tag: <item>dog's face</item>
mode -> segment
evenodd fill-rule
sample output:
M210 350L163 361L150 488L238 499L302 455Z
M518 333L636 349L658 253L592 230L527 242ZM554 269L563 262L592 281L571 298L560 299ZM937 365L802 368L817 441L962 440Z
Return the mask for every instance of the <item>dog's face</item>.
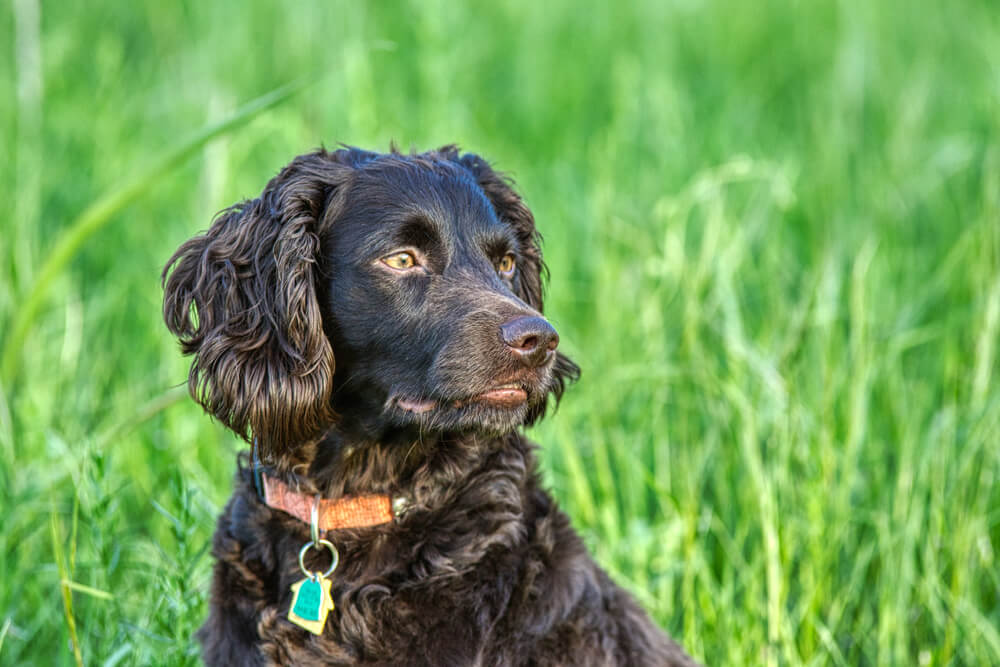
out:
M323 260L321 306L338 367L333 398L338 415L361 414L372 420L400 425L417 424L426 429L485 429L501 432L519 425L545 404L546 396L558 386L554 371L558 333L530 303L531 286L539 281L535 239L520 239L512 223L503 220L467 168L453 162L428 163L391 155L359 169L346 193L346 204L326 230L320 250Z
M269 183L260 197L225 211L207 233L184 244L167 264L164 311L168 325L181 339L185 352L196 355L189 379L193 395L208 410L242 436L257 438L264 452L274 454L320 436L335 424L346 424L376 438L391 430L504 432L540 417L550 395L560 396L566 381L577 377L576 366L556 350L559 335L541 314L541 259L533 218L516 193L482 159L449 148L416 156L381 155L354 150L315 153L298 158Z

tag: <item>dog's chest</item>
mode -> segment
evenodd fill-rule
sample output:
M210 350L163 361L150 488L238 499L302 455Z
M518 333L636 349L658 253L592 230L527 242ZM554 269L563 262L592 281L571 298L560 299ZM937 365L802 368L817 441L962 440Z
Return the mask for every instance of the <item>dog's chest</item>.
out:
M399 656L408 656L412 664L475 664L490 639L491 630L510 602L515 573L500 549L485 549L486 555L470 562L479 549L440 542L424 544L396 567L380 569L378 565L388 559L384 550L392 550L398 555L402 547L389 538L376 545L360 543L342 544L342 564L331 577L334 609L329 613L321 634L316 636L291 625L286 618L293 602L292 583L302 578L296 561L291 571L283 565L276 598L259 617L258 635L262 641L262 651L277 664L338 664L377 663L398 664Z

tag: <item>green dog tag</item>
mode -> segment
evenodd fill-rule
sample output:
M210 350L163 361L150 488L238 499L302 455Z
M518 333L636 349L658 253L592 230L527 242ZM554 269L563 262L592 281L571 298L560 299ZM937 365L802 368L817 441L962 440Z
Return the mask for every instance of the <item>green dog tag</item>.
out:
M318 580L308 579L301 586L295 599L293 611L296 615L303 619L311 621L318 621L320 616L320 612L322 601L322 589Z
M331 581L320 576L304 578L291 587L294 595L288 615L289 620L315 634L322 634L328 612L332 610L334 606L330 593Z

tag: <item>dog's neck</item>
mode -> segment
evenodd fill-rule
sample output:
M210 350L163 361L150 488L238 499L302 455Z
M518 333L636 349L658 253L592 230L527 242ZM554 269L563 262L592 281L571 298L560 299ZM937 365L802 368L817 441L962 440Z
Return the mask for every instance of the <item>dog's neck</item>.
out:
M421 496L433 495L438 496L459 485L488 465L496 465L490 459L500 455L509 469L522 471L522 475L533 468L533 458L528 443L516 431L499 436L476 433L417 433L395 432L377 440L362 439L333 428L321 441L303 445L263 466L303 493L320 495L326 498L375 494L406 497L418 502Z

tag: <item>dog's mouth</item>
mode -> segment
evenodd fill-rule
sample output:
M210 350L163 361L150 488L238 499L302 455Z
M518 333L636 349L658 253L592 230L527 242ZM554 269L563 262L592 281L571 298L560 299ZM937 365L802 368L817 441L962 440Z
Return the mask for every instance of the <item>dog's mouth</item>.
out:
M476 402L487 403L500 406L515 407L527 402L528 394L525 388L515 383L509 383L511 384L501 385L474 397L469 401Z
M404 411L419 415L426 414L442 407L458 409L476 404L502 408L517 408L528 402L528 391L521 383L506 383L494 387L484 392L460 399L452 399L444 401L439 401L431 399L397 396L389 401Z

